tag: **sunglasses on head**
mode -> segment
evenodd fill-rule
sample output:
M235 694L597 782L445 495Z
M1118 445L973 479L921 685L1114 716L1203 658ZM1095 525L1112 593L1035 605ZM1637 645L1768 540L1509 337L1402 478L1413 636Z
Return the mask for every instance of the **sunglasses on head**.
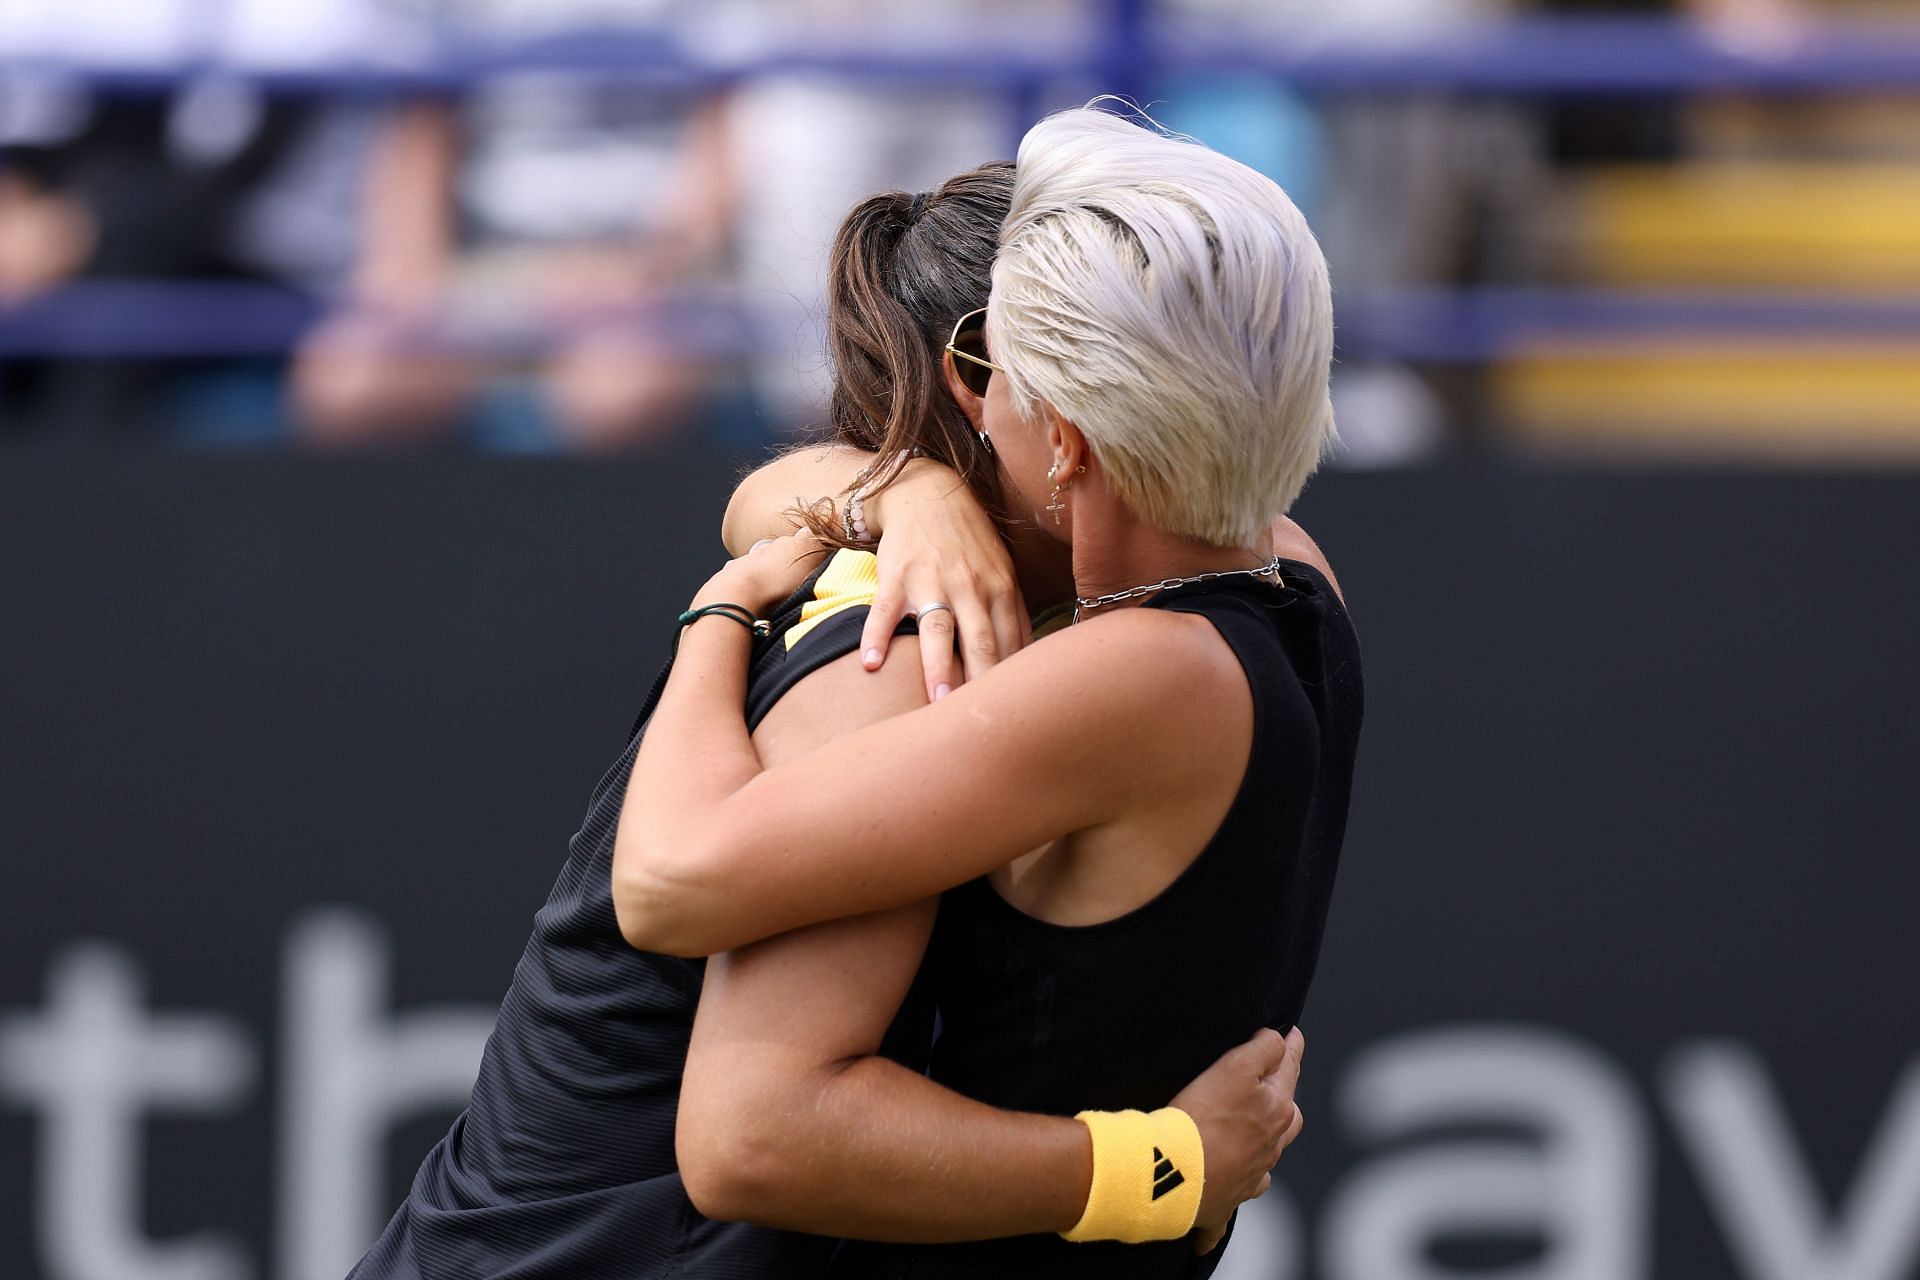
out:
M975 396L985 397L993 371L1004 371L989 359L984 336L987 308L980 308L962 316L957 320L945 350L955 357L955 370L963 385Z

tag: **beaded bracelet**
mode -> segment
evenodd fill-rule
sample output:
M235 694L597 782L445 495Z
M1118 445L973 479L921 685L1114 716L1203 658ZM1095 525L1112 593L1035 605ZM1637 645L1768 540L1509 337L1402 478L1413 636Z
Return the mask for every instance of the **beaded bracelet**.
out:
M849 495L843 514L843 529L849 542L864 543L871 541L870 531L865 522L863 508L864 490L856 489Z
M747 628L755 639L765 639L770 633L771 625L768 620L755 618L751 611L741 605L729 603L718 603L685 611L678 616L679 629L676 633L672 650L675 654L686 626L704 617L713 616L728 618Z
M864 500L874 492L875 485L858 486L851 491L843 510L843 530L849 542L866 543L873 541L869 528L865 521L863 508ZM902 450L897 456L896 472L913 458L920 455L920 450Z

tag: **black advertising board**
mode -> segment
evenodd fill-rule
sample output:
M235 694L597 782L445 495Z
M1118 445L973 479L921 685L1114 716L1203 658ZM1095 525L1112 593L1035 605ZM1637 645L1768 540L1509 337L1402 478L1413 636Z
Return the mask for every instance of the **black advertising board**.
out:
M1920 1275L1920 830L1920 601L1905 574L1920 548L1920 476L1603 473L1477 466L1321 477L1301 509L1347 587L1367 652L1369 713L1352 825L1321 978L1308 1011L1307 1135L1244 1222L1224 1277L1398 1280L1484 1275L1533 1280L1892 1280ZM0 468L0 839L11 881L0 901L0 1276L59 1280L338 1280L459 1103L492 1012L585 801L664 654L673 614L713 564L729 463L697 455L609 466L518 462L16 456Z

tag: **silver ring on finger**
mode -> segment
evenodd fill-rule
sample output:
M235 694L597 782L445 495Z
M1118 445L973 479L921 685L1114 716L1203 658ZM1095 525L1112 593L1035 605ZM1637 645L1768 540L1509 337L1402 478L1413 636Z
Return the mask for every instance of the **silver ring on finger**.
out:
M929 615L936 612L944 611L951 616L954 612L951 605L944 602L935 601L920 605L915 611L914 616L923 621Z

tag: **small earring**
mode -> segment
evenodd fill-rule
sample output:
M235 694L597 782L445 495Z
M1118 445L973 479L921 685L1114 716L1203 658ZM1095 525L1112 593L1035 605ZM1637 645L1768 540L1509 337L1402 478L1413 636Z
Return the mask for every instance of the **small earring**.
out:
M996 452L990 438L983 430L976 430L976 435L978 440L981 445L990 456Z

